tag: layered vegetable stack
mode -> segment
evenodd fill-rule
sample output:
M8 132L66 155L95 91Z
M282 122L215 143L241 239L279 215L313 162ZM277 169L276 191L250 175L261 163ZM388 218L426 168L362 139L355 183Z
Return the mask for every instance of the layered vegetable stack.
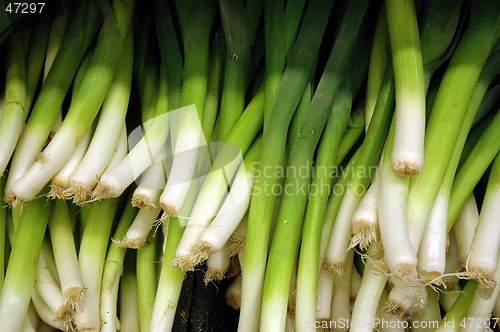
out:
M0 210L0 331L126 331L221 330L207 318L204 328L190 324L191 308L178 306L193 294L182 285L202 270L208 287L231 283L221 289L228 305L238 310L238 331L397 330L478 330L497 327L500 314L500 209L500 2L496 0L452 1L370 0L178 0L172 1L96 0L74 1L57 0L50 3L5 3L1 17L0 190L6 205Z

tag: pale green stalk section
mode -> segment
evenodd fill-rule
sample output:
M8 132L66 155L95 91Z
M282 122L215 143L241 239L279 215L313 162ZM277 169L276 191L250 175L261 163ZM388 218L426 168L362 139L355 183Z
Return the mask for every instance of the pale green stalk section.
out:
M170 331L172 327L185 273L178 268L171 266L170 262L175 258L175 252L184 230L178 218L170 217L168 221L168 229L165 246L164 256L157 288L155 302L149 331L154 332Z
M120 288L120 332L136 332L140 331L139 312L138 304L139 302L137 288L137 281L136 276L133 271L126 268L121 279Z
M101 19L101 14L96 1L92 0L80 6L80 10L76 13L54 61L41 89L27 123L19 140L12 160L5 194L7 203L12 202L11 191L12 185L30 168L45 144L64 99L85 54L98 29Z
M500 3L495 1L474 1L472 5L470 22L450 61L439 88L426 129L425 148L425 154L426 166L419 175L411 179L407 207L408 229L412 246L417 252L430 213L453 152L453 148L459 134L461 127L473 90L486 61L495 40L495 35L500 27Z
M377 21L373 37L368 76L366 89L365 112L365 131L367 132L376 105L383 79L388 59L387 58L387 47L388 33L387 20L384 7L382 5Z
M85 291L80 268L78 263L74 237L70 217L70 213L68 203L58 198L54 203L50 219L48 224L51 242L58 274L62 291L67 305L74 310L78 309L81 303Z
M395 136L391 158L394 169L401 175L414 175L420 173L423 165L425 126L425 83L419 32L415 5L413 0L385 0L385 5L392 57L392 64L394 69L396 108L396 123Z
M157 285L157 248L158 236L154 236L155 231L154 229L150 231L147 244L137 251L136 266L137 285L140 327L140 331L149 331L152 314L155 300Z
M124 267L124 261L127 248L121 247L116 243L112 242L109 248L104 263L100 299L100 314L101 326L100 331L105 331L114 332L118 330L124 331L118 328L117 324L118 298L118 293L120 282ZM113 236L114 241L122 238L135 217L137 213L137 209L127 204L118 224ZM125 313L121 313L120 317L125 317ZM126 300L132 302L133 299Z
M0 299L0 320L2 323L2 330L6 332L20 332L30 301L33 287L34 287L39 257L47 224L49 219L50 209L45 198L42 197L29 203L24 207L20 222L16 232L15 239L9 259L2 292Z
M15 148L22 131L24 123L29 111L26 107L26 66L24 58L23 31L14 31L8 40L7 63L7 67L5 87L5 104L0 123L0 175L4 175L3 174Z
M98 331L100 327L100 299L102 275L107 247L109 242L111 230L118 205L118 199L109 199L96 202L89 208L89 215L82 235L78 258L84 284L86 288L86 294L82 302L81 310L77 312L75 319L78 329L82 331Z
M445 316L440 320L439 327L434 331L443 332L456 332L460 331L463 324L463 320L466 315L469 308L471 304L478 285L477 281L469 280L458 297L454 302L451 308L447 312Z
M283 102L275 103L269 117L269 125L263 135L263 145L267 148L261 152L259 170L271 168L271 174L274 168L283 164L288 128L295 108L299 102L311 73L317 57L321 40L332 5L329 1L326 5L320 1L312 1L306 10L305 17L294 48L291 53L288 67L285 71L277 96ZM242 303L239 324L240 331L254 331L258 330L262 294L269 237L276 197L269 193L264 193L266 186L271 188L280 181L274 176L265 175L261 172L257 178L254 187L254 192L260 192L259 196L254 194L250 207L245 250L245 262L242 268L244 272L242 284ZM303 52L307 49L311 52Z

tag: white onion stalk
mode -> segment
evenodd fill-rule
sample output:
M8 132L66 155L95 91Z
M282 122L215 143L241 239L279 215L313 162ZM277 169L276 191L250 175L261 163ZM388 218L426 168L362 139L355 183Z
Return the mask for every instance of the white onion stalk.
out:
M459 281L460 274L459 273L462 269L461 263L459 259L458 252L458 244L454 233L450 232L448 235L448 244L447 248L446 255L445 271L442 280L443 287L446 289L453 289L455 284ZM465 269L465 260L463 266Z
M333 272L327 269L322 268L318 275L317 297L316 310L316 320L321 321L325 320L329 320L331 312L331 308L333 295L335 276Z
M74 202L78 204L88 200L99 178L106 168L119 140L120 133L125 125L125 116L127 112L132 82L133 52L132 33L129 33L118 65L119 69L114 76L103 104L95 132L87 152L81 163L71 177L71 192Z
M209 173L199 193L190 215L180 243L176 251L176 257L172 264L184 270L192 270L196 264L200 262L200 259L196 257L195 251L201 235L212 222L216 222L209 232L205 237L209 244L214 242L215 246L220 248L227 241L247 210L250 198L251 184L246 174L245 167L241 164L242 158L240 151L235 159L231 160L221 168ZM230 192L221 208L219 209L227 190L229 184L231 187ZM216 240L217 232L222 232L224 235L224 239L217 243ZM232 184L227 183L226 176L230 182L237 170L239 165L240 169ZM253 151L258 150L259 144L254 144ZM215 251L209 248L203 249L198 252L208 251ZM230 231L224 229L226 226L231 228ZM252 157L257 153L252 152ZM217 158L214 164L217 165ZM216 216L216 220L211 220Z
M142 208L154 208L159 206L159 199L163 189L166 184L166 175L164 171L164 165L160 162L156 162L147 169L143 174L137 188L134 190L132 200L132 206Z
M98 123L87 153L78 167L71 177L71 192L74 198L75 203L87 201L99 178L106 168L119 139L120 133L125 124L125 117L127 112L130 95L132 78L133 56L133 48L132 35L130 32L127 37L118 66L119 69L114 76L101 109Z
M347 254L350 244L350 236L352 232L352 221L353 215L362 199L364 195L354 192L357 188L352 188L352 186L348 185L334 224L323 265L328 269L341 276L345 272L343 266L347 258Z
M411 245L407 229L406 210L406 199L408 192L408 186L409 178L400 176L396 172L392 167L390 163L390 148L385 152L380 177L378 208L379 227L382 243L384 247L384 257L390 271L394 277L406 281L414 281L417 277L417 255ZM386 144L391 144L392 132L394 125L394 121Z
M69 209L66 203L61 200L55 200L51 217L48 224L55 261L61 286L61 290L64 297L64 301L67 306L73 310L77 310L81 304L82 299L84 295L85 290L77 257L70 216Z
M213 220L202 232L199 236L197 248L193 250L189 260L193 259L198 262L193 264L198 264L214 252L220 251L234 233L239 224L242 220L248 209L250 203L253 177L247 173L243 164L239 168L229 193L221 208ZM184 235L188 229L186 228Z
M365 268L361 282L353 308L351 317L351 321L358 322L368 322L368 324L356 324L350 328L350 332L366 332L375 330L372 324L375 320L381 297L387 282L387 278L379 273L378 269L373 261L369 260L365 266ZM369 248L369 254L373 254L375 250L375 246L372 244Z
M192 181L196 175L195 172L200 147L206 146L206 143L198 113L194 104L191 108L186 108L180 115L178 122L171 118L170 124L173 136L178 129L174 144L174 153L171 170L164 190L160 197L160 205L167 215L176 217L183 204Z
M240 273L239 275L234 278L228 288L226 289L225 296L226 303L232 308L238 310L240 309L241 303L242 277Z
M355 265L353 263L351 274L351 290L350 294L351 298L351 303L353 304L357 297L361 284L362 280L361 276L357 270ZM352 312L352 307L351 310Z
M350 248L355 248L358 244L361 249L367 249L371 242L377 240L378 226L377 206L378 202L379 178L376 171L371 184L355 211L352 220L352 231L353 235L351 239Z
M125 124L122 128L117 144L113 153L112 154L108 164L108 167L113 167L115 166L125 158L128 152L127 131L126 125Z
M103 268L100 296L99 308L101 324L100 331L105 332L115 332L121 328L118 324L117 311L118 310L117 301L120 282L123 282L123 277L124 261L127 250L112 243L108 249ZM127 204L114 233L114 237L122 237L132 222L138 210ZM126 301L133 302L131 295L126 297ZM126 313L122 312L123 316Z
M449 192L442 185L430 214L429 219L418 250L418 261L417 270L421 279L425 282L437 284L441 284L440 278L445 271L446 259L446 244L447 230L446 228L448 216Z
M465 271L465 266L470 252L475 232L479 222L479 212L474 194L471 194L463 206L461 211L452 228L453 233L456 237L457 249L457 254L460 261L461 268Z
M128 229L125 235L122 240L118 242L118 245L124 247L138 249L145 245L147 240L148 235L151 229L159 219L158 218L161 209L159 206L154 208L140 208L132 224Z
M500 244L500 224L498 221L498 206L500 206L500 154L498 154L493 163L485 195L480 213L478 226L477 226L469 256L466 265L466 270L472 278L476 279L485 290L492 289L496 286L494 275L498 265L499 250Z
M354 250L350 248L344 268L345 272L342 276L337 275L336 274L331 309L330 320L336 322L346 322L351 320L351 313L350 309L351 297L351 277L353 262ZM347 331L348 327L339 326L334 331Z
M235 256L239 252L243 250L245 244L245 240L246 230L248 219L248 209L247 211L231 236L229 240L230 244L228 249L231 257Z
M38 293L36 289L32 289L32 303L36 311L40 318L43 322L51 327L52 332L54 328L62 331L67 330L71 330L66 326L65 326L60 322L57 321L55 313L49 307L44 301ZM31 324L27 314L22 331L38 331L36 328L28 329L26 327Z
M92 136L93 131L91 127L87 132L79 143L76 149L71 156L66 162L62 168L55 174L51 180L51 188L49 193L49 197L53 198L62 199L70 199L72 195L68 189L70 188L70 178L74 172L78 167L85 155L89 146Z
M55 315L55 320L64 326L69 327L72 323L74 313L74 309L70 306L65 304L65 300L61 291L61 289L51 274L44 257L43 250L40 255L35 284L34 289L40 297Z
M117 164L112 167L111 166L102 174L97 185L92 192L92 197L96 200L120 196L125 190L131 184L152 165L165 157L163 153L168 146L167 141L169 130L169 122L175 117L177 112L192 111L197 112L193 104L189 106L161 114L146 122L140 127L133 130L129 137L129 141L135 140L138 144L128 144L134 146L123 159Z
M212 253L207 259L207 270L204 277L204 281L206 285L210 282L222 280L229 269L230 265L230 259L229 252L227 246L225 246L220 250Z
M484 331L486 326L489 326L490 319L500 292L500 260L494 275L496 285L491 294L490 298L484 299L481 292L475 292L473 298L466 315L463 320L465 324L461 324L462 328L461 331L466 332L475 332ZM498 324L498 319L496 323Z
M285 332L294 332L296 331L295 324L295 320L293 316L289 313L287 313L285 328Z

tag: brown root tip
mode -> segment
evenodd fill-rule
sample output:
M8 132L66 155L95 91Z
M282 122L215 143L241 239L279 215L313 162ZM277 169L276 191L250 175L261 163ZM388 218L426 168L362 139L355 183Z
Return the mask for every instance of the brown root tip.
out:
M400 279L404 282L412 283L416 280L418 275L416 269L416 267L412 264L400 264L392 271L396 278Z
M399 317L401 318L405 316L407 312L407 308L402 304L396 301L392 300L388 300L385 305L384 304L383 311L387 314L395 317Z
M60 199L67 200L71 199L71 193L69 192L67 187L64 187L57 184L51 184L50 186L50 190L46 197L48 197L52 199Z
M204 280L205 285L209 285L207 284L214 281L219 281L223 279L224 279L225 273L226 272L225 270L217 269L208 269L205 274L204 279Z
M50 158L50 155L45 153L39 153L35 159L35 162L38 162L42 164L42 165L48 162Z
M339 276L343 276L344 274L344 270L342 262L341 264L333 263L325 261L323 264L323 268Z
M100 183L98 183L94 190L92 192L90 201L96 201L104 199L117 197L115 193L112 188L108 185Z
M134 207L143 208L154 208L156 207L155 202L154 200L146 195L140 194L136 195L133 195L133 197L131 201L131 205Z
M82 287L70 287L64 292L65 304L68 305L72 310L76 311L80 309L83 303L84 293L85 295L85 289Z
M85 205L89 203L92 197L91 196L91 191L86 189L81 183L74 183L70 186L69 190L71 193L73 197L73 203L80 206Z
M230 257L236 256L238 252L243 249L245 244L245 240L244 236L236 235L234 235L230 237L230 243L228 247L228 249Z
M146 237L145 239L134 239L125 237L120 241L114 241L118 247L122 248L139 249L143 247L146 243L147 241Z
M364 220L360 220L357 222L353 223L353 238L352 236L350 247L353 248L358 244L361 249L365 249L369 247L369 245L377 239L377 230L375 226L371 222Z
M483 289L494 289L496 286L496 282L494 274L481 267L471 267L473 268L469 268L468 273L470 277L474 279L480 284Z
M24 205L24 200L17 196L14 193L10 193L6 195L5 194L4 199L5 201L9 207L16 208L22 208Z
M190 256L178 256L172 260L171 265L178 268L183 271L194 271L195 266L196 266Z
M178 212L174 206L169 204L160 204L162 209L163 209L165 215L173 217L176 217L178 213Z
M400 162L393 165L394 170L400 175L403 176L413 176L418 174L421 172L421 168L418 164L414 163L406 162Z
M64 304L58 309L58 310L55 314L55 321L62 325L66 331L77 331L76 323L74 319L76 311L68 305Z
M438 286L444 286L444 282L442 278L442 274L436 271L421 271L419 275L423 283L428 284L432 284Z

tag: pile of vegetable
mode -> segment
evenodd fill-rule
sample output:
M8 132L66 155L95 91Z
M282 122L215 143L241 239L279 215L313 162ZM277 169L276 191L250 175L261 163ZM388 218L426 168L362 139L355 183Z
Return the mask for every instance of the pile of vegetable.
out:
M500 313L500 111L500 2L496 0L336 0L153 0L56 0L52 2L5 3L0 19L0 195L5 201L0 213L0 331L33 331L264 331L482 330L498 328ZM210 317L214 300L202 296L225 298L221 311L237 319ZM203 322L194 323L195 309L207 313ZM200 273L206 285L193 286Z

